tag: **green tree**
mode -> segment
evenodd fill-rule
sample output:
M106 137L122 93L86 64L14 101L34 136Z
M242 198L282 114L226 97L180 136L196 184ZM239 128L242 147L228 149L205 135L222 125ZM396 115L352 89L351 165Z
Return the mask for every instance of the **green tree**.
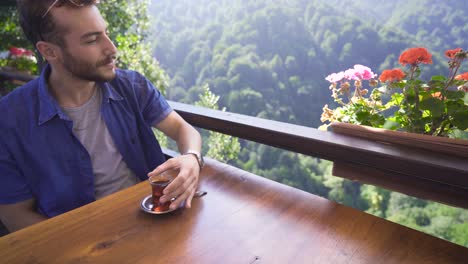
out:
M6 50L13 46L26 48L32 50L33 48L31 44L25 38L19 25L18 15L16 11L15 1L10 1L0 6L0 35L2 39L0 42L0 51Z
M118 66L122 68L135 70L141 73L153 83L164 94L168 86L168 78L165 72L161 69L157 60L152 55L150 45L144 41L148 35L149 16L147 10L149 0L132 0L128 1L108 0L101 3L99 7L103 16L108 23L111 38L116 45L119 51Z
M212 131L208 131L208 136L204 140L204 152L206 152L206 156L225 162L235 159L240 151L240 145L238 139L234 137L220 133ZM200 100L195 103L198 106L218 110L219 108L218 104L219 96L213 94L210 90L209 85L205 84L203 88L203 93L199 96ZM220 111L224 111L227 109L224 108Z

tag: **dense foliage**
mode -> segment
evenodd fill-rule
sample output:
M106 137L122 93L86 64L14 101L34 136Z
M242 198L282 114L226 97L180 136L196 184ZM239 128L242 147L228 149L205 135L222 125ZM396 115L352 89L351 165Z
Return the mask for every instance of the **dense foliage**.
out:
M208 85L214 93L220 95L219 104L233 112L314 127L319 127L323 104L334 105L325 77L336 70L349 68L356 64L366 65L378 72L398 66L399 53L410 47L425 46L434 53L432 68L421 75L422 80L434 75L446 75L448 71L443 53L447 49L455 47L467 48L468 20L463 1L452 0L442 1L417 0L413 1L353 0L278 0L274 1L220 0L183 0L177 1L153 0L150 10L154 17L151 23L154 53L171 79L167 95L170 99L190 103L196 102L204 86ZM241 141L242 150L234 164L252 172L407 225L468 246L467 225L467 211L423 201L370 186L366 186L331 176L331 163L262 145Z

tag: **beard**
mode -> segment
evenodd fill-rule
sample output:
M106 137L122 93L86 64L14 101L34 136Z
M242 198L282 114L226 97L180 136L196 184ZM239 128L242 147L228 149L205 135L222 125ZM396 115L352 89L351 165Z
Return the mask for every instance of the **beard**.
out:
M115 77L115 69L110 69L107 67L102 67L108 64L115 60L116 56L112 55L94 63L81 60L76 58L72 55L64 48L64 60L63 64L65 69L71 73L74 76L80 79L96 82L107 82L113 80Z

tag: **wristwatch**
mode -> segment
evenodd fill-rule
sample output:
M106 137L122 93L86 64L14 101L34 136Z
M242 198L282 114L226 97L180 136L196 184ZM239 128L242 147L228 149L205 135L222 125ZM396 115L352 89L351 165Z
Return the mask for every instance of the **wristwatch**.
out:
M201 153L193 150L189 150L182 154L183 155L194 155L196 157L198 164L200 168L200 171L204 166L205 164L203 156Z

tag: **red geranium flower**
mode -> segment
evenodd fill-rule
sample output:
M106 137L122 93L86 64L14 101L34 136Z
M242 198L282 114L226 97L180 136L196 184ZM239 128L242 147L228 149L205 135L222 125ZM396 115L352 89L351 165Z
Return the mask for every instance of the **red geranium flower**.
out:
M428 51L426 48L418 47L416 48L412 48L408 49L401 54L399 59L399 63L402 65L408 65L406 64L415 65L422 63L428 64L432 64L432 56Z
M401 69L395 68L397 69L385 70L383 71L379 78L380 81L383 82L388 82L386 81L393 82L402 80L405 75L405 74Z
M25 50L23 54L25 56L33 56L34 55L33 51L29 50Z
M9 50L11 56L21 57L22 56L33 56L34 54L31 50L27 50L23 48L11 47Z
M9 50L11 55L14 56L21 56L25 51L25 49L21 48L11 47Z
M449 58L450 59L454 59L456 54L461 51L462 51L462 48L455 48L457 49L448 50L445 52L445 56Z
M454 78L457 80L463 80L468 81L468 72L464 72L466 73L463 73L459 75L458 75Z

